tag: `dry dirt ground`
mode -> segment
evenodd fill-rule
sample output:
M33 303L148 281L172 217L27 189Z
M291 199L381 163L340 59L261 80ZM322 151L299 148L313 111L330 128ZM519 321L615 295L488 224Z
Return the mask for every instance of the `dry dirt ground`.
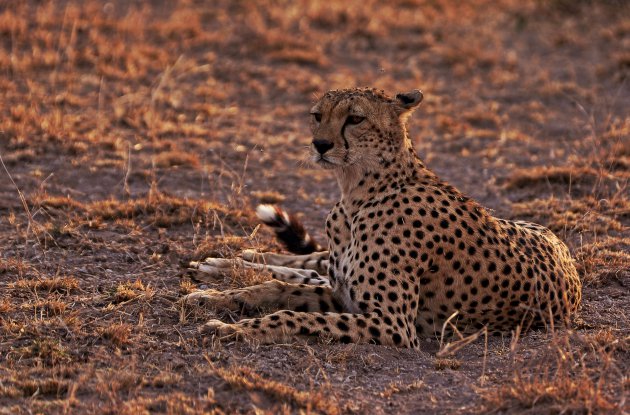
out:
M630 9L624 1L512 0L448 2L444 0L250 1L4 1L0 1L0 322L0 413L414 413L621 413L630 411L630 234ZM313 340L270 346L242 343L221 344L197 334L197 327L212 315L207 311L181 308L175 301L198 286L185 263L212 255L235 256L241 248L280 250L268 229L259 228L252 210L259 201L276 202L300 214L314 235L321 237L325 214L339 195L333 176L304 163L308 143L307 112L314 99L326 89L371 85L391 93L421 87L427 97L408 125L419 154L438 174L504 217L534 220L551 228L569 244L584 282L584 307L572 331L554 329L477 341L446 354L438 338L423 341L420 352L367 345L339 345ZM255 283L268 277L236 270L232 276L208 284L219 289Z

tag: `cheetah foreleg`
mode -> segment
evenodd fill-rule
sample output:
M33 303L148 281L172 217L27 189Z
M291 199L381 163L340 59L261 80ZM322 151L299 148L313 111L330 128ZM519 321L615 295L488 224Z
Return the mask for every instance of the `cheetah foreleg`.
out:
M394 330L385 324L382 317L376 312L364 314L338 313L319 313L297 312L283 310L260 318L246 319L233 324L224 323L218 320L210 320L201 328L204 334L215 335L221 340L234 339L252 339L264 343L274 343L294 340L297 336L318 336L324 338L330 338L343 343L371 343L402 347L418 347L417 339L410 337L404 329Z

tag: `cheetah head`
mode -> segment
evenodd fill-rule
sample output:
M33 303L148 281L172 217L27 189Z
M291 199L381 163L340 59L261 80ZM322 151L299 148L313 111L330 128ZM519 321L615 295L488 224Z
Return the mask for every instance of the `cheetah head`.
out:
M313 138L310 148L311 160L322 167L329 169L343 168L360 164L368 166L375 166L387 156L394 157L402 149L405 138L405 123L407 118L423 99L423 93L418 90L398 94L392 98L374 89L363 88L328 91L311 109L311 127Z

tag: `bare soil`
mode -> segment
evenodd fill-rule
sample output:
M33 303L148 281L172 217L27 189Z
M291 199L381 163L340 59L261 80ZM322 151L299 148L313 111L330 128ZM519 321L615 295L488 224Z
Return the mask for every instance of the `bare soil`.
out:
M10 1L0 1L0 333L0 413L527 413L622 413L630 411L630 188L630 9L624 1L509 0L452 2L436 0L260 1ZM185 264L211 255L231 257L244 248L280 250L269 231L258 226L253 210L258 202L275 202L300 215L312 233L322 241L325 214L340 195L333 176L306 163L308 109L317 96L330 89L370 85L393 93L421 87L426 100L408 123L419 155L441 176L503 217L533 220L551 228L570 246L585 285L583 309L572 330L553 329L478 340L448 353L439 338L424 340L420 352L368 345L341 345L311 340L279 345L217 342L196 332L211 313L179 306L176 300L199 286ZM210 284L220 289L256 283L269 277L236 270L233 276Z

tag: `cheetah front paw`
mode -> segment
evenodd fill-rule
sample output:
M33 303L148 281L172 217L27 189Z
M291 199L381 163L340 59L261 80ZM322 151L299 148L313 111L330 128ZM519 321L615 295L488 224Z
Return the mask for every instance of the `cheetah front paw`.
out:
M207 258L202 261L189 261L190 268L209 274L219 276L230 272L235 270L241 265L243 261L239 259L215 258Z
M232 270L234 269L242 264L242 260L238 258L231 259L225 258L217 258L209 257L201 261L193 261L189 264L194 267L208 266L219 269L223 269Z
M228 340L235 339L243 337L243 330L238 325L225 323L219 320L213 319L201 326L199 330L201 334L210 336L212 335L216 336L220 340Z
M243 262L241 259L211 258L207 258L202 261L191 261L189 264L190 268L198 271L198 279L202 281L220 279L233 273L237 269L242 266Z
M227 295L223 292L211 289L207 289L209 290L197 291L189 294L183 297L181 301L187 305L195 305L204 307L216 311L228 310L233 312L237 312L243 308L243 303L232 296Z
M244 249L241 253L241 258L245 261L256 263L264 263L264 254L254 249Z

